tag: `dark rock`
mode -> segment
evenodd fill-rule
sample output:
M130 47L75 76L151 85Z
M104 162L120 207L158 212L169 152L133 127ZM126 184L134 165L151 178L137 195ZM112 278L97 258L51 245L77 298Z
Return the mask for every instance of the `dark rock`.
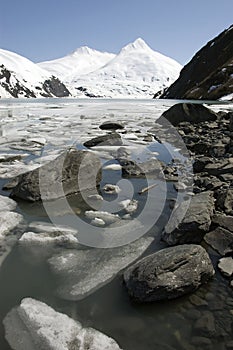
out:
M124 275L124 279L129 295L138 302L148 302L169 299L173 299L196 290L200 285L204 283L212 277L214 273L213 266L205 249L198 245L182 245L174 247L166 248L142 259L127 269Z
M211 218L213 214L214 202L213 193L208 191L208 192L199 193L192 197L189 205L189 201L183 202L174 210L162 236L163 240L167 242L170 245L180 244L187 243L200 243L204 236L209 230L211 222Z
M125 177L143 177L146 175L158 175L162 170L161 164L158 160L154 159L151 159L145 162L141 163L137 163L134 161L127 158L119 158L117 159L122 168L122 176Z
M194 161L193 165L193 169L194 173L199 173L203 171L206 165L213 162L213 160L209 157L199 157L201 158L196 158Z
M213 314L209 311L204 311L200 319L197 320L194 326L195 331L198 332L199 335L203 336L207 336L211 337L211 336L215 335L216 331L215 324L215 320Z
M212 218L212 223L213 223L226 229L232 232L233 232L233 216L228 216L218 212L214 214Z
M233 253L233 233L221 227L219 227L214 230L210 232L205 235L204 239L206 242L208 244L221 255L223 256L229 253Z
M191 342L193 345L198 346L201 348L205 347L206 346L210 346L212 344L210 339L206 337L197 336L193 336L195 337L192 337Z
M217 199L216 203L216 207L218 210L222 210L227 214L233 215L233 188L229 188L231 189L226 189L222 190Z
M199 50L192 59L182 70L179 77L165 92L160 98L190 99L215 100L219 99L221 97L232 93L232 77L233 69L232 65L233 49L233 26L231 26L226 30L225 30Z
M43 84L43 88L50 98L51 97L53 96L58 97L68 97L70 94L69 90L66 87L59 79L53 76L49 79L45 80L45 81Z
M124 126L122 124L114 122L108 121L105 122L98 127L102 130L113 130L124 129Z
M198 123L206 121L213 121L217 119L217 114L208 108L200 104L186 103L178 103L173 106L166 111L162 114L162 117L166 118L169 122L175 126L182 122ZM157 122L159 123L159 118Z
M86 147L90 148L96 146L107 146L105 145L111 146L115 146L122 145L123 143L120 135L119 134L114 132L109 134L99 136L85 142L84 145Z
M233 171L233 162L231 162L227 159L222 159L217 162L208 164L205 166L204 171L211 175L217 176L223 174L232 173Z
M93 153L86 151L79 151L76 149L71 149L65 152L64 152L54 160L32 171L23 174L18 177L18 184L13 189L11 193L11 197L15 197L30 201L49 200L59 198L74 193L80 192L91 188L95 188L101 181L101 162Z

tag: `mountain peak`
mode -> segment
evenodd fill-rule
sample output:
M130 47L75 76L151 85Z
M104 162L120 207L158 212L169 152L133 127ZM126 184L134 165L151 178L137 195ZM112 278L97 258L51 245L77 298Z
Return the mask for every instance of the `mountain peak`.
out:
M122 48L121 52L136 50L149 50L147 49L151 50L151 49L147 44L142 38L138 38L133 42L128 44Z
M82 46L78 48L71 53L74 54L78 54L89 55L96 51L97 50L92 49L87 46Z

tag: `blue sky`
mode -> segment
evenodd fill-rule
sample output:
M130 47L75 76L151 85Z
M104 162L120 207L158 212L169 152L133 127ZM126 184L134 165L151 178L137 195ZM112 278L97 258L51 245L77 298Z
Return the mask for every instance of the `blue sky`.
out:
M143 38L151 48L175 59L182 64L187 63L194 54L207 42L232 24L233 0L223 0L219 1L207 0L197 0L193 1L187 0L106 0L5 0L1 2L0 23L0 47L20 54L36 62L62 57L71 52L80 46L85 45L99 50L117 53L123 46L139 37Z

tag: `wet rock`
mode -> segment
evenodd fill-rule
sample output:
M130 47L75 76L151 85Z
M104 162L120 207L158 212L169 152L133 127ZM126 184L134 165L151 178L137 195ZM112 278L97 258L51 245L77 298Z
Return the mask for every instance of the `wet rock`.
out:
M66 350L77 349L114 350L121 350L117 343L113 339L98 331L92 328L86 328L82 326L80 322L74 320L62 313L57 312L46 304L31 298L25 298L18 307L11 310L7 315L4 320L5 333L6 339L12 348L16 350L36 350L41 349L52 350L59 349Z
M107 184L101 189L107 194L117 194L121 192L121 190L119 186L111 184Z
M209 230L211 222L211 218L213 214L214 204L214 200L212 192L208 191L206 192L199 193L192 197L189 205L189 201L183 202L174 210L169 221L165 227L165 230L162 235L162 239L170 245L188 243L200 243L204 236Z
M224 276L229 277L231 277L233 274L233 261L232 257L227 257L220 259L218 263L218 267Z
M122 124L114 122L108 121L105 122L98 127L102 130L113 130L124 129L124 126Z
M162 117L166 118L169 122L175 126L176 126L181 122L183 122L198 123L206 121L215 121L217 118L217 114L208 108L200 104L184 103L178 103L162 114Z
M99 146L119 146L123 144L121 137L118 133L111 133L109 134L98 136L92 139L85 142L84 141L84 146L88 148L90 148L98 145Z
M120 218L118 214L113 214L108 212L102 211L95 211L89 210L91 211L86 211L85 214L86 217L92 220L99 219L103 220L104 222L110 224L120 220Z
M221 255L223 256L229 253L233 253L233 233L221 227L219 227L214 230L210 232L205 235L204 239L206 242L208 244Z
M209 311L204 311L201 317L196 322L194 326L194 330L200 335L206 337L204 336L210 337L214 335L215 335L216 331L215 324L215 320L213 314Z
M70 194L76 193L87 190L91 188L95 188L101 182L101 164L99 159L93 154L87 151L79 151L76 149L70 149L59 156L54 160L34 170L21 175L18 179L18 184L13 189L11 193L11 197L31 201L48 200L60 198Z
M137 163L134 161L127 158L119 158L118 161L120 164L122 168L122 176L125 177L143 177L146 175L158 175L161 171L162 170L161 163L156 159L151 159L145 162L141 163Z
M191 244L189 245L182 245L174 247L166 248L156 253L146 257L136 263L132 266L128 268L124 274L124 279L127 290L130 296L135 300L139 302L147 302L170 299L176 298L193 291L212 277L214 273L213 266L205 249L200 246Z

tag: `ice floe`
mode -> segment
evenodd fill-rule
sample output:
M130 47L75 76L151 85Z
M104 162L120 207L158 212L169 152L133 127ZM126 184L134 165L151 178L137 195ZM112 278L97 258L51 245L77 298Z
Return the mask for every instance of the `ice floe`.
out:
M87 349L92 350L120 350L120 348L116 341L108 336L93 328L84 328L81 323L72 319L63 313L57 312L52 308L43 302L30 298L26 298L22 300L20 305L9 312L3 321L5 329L5 336L12 349L17 350L83 350Z
M115 248L100 249L96 248L88 248L84 250L65 250L61 253L55 255L51 258L48 261L52 271L58 276L61 284L58 290L59 297L69 300L78 300L85 297L113 279L119 271L120 271L136 260L149 246L154 238L150 237L142 237L136 241L127 245Z

